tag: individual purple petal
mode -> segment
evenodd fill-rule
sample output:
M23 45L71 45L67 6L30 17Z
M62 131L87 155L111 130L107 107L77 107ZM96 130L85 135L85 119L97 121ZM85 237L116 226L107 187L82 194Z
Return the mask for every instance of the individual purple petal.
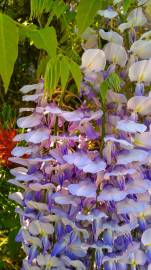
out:
M37 266L31 266L31 264L29 264L29 263L25 258L23 261L23 270L42 270Z
M139 83L139 81L136 85L135 90L135 96L143 96L144 94L144 89L145 91L144 87L144 83Z
M134 252L130 254L129 255L129 259L131 260L131 264L135 264L134 263L137 265L143 265L145 264L147 260L147 256L146 255L142 250L139 249Z
M77 167L85 172L94 173L105 170L106 164L104 161L101 160L99 161L92 161L91 158L90 160L86 154L82 154L82 153L75 152L75 153L68 154L63 156L64 160L70 164L74 164Z
M76 207L77 206L77 202L75 200L73 196L65 194L57 193L55 193L52 197L55 201L57 203L63 205L72 205Z
M135 112L140 114L141 115L145 115L143 116L150 114L151 112L151 97L149 96L150 97L142 96L137 96L133 97L129 100L127 104L128 108L129 109L133 110Z
M121 263L117 262L116 266L116 270L127 270L127 265L125 263Z
M116 251L120 251L125 252L127 249L129 245L130 243L131 245L131 237L129 240L129 237L121 235L119 236L115 239L114 240L114 247Z
M40 211L47 211L48 209L48 208L47 204L39 202L31 201L30 200L26 202L27 206L32 209L36 209Z
M14 139L12 140L17 142L25 140L25 133L20 133L22 134L18 134L13 138Z
M106 163L102 160L98 161L92 161L88 163L88 164L83 167L83 171L87 173L95 173L99 172L104 171L106 167Z
M110 142L119 143L122 147L123 145L123 148L129 149L133 149L133 144L132 144L126 140L122 139L118 139L112 136L106 136L104 139L105 142L112 141Z
M24 94L25 94L33 90L37 90L38 89L39 90L43 88L43 83L37 83L39 84L26 85L21 88L20 91L21 92Z
M82 125L82 129L80 129L82 132L83 127L85 129L85 133L88 139L90 140L94 140L98 138L99 137L99 133L95 131L95 130L91 123L86 123Z
M135 179L135 180L126 184L126 190L128 194L132 194L143 193L147 191L147 190L151 188L151 181L149 180L143 180Z
M63 159L61 151L60 151L57 149L53 149L51 150L50 151L50 155L55 159L61 164L64 164L64 159Z
M118 29L122 32L127 29L130 28L138 26L143 26L147 21L146 17L145 16L141 7L139 7L134 9L129 13L129 14L127 18L127 23L123 23L119 25Z
M45 113L45 108L43 107L36 106L38 107L35 108L35 112L41 114Z
M147 152L143 150L135 149L133 149L127 152L128 153L119 154L117 158L117 165L121 165L120 164L124 165L128 164L132 162L139 162L143 164L145 164L147 161L148 156L148 152Z
M9 199L13 200L21 205L22 205L23 200L24 198L22 193L20 192L13 192L15 193L11 193L9 196Z
M148 262L151 263L151 247L149 245L146 249L146 253L147 259Z
M45 223L38 220L33 220L29 225L29 232L34 236L48 234L52 234L54 233L54 229L53 225L49 223Z
M34 173L36 174L30 174L32 175L26 174L19 174L16 176L16 180L21 181L27 182L34 181L40 182L40 181L42 178L42 174L38 173Z
M76 256L77 257L82 258L86 256L87 252L87 251L80 241L78 243L78 241L74 243L71 243L69 247L67 248L69 248L69 252L70 252Z
M87 155L82 153L76 152L73 153L71 153L63 156L64 160L70 164L74 164L76 166L81 169L86 165L92 161L87 157Z
M146 131L147 127L143 124L137 123L131 120L122 120L118 122L116 128L117 126L117 129L127 132L135 133L136 132L142 132Z
M150 53L151 41L149 40L144 40L138 39L140 40L135 41L132 45L130 49L130 52L134 53L136 57L137 56L140 59L147 59L151 58L151 51Z
M140 202L138 201L136 202L132 200L128 199L126 199L119 203L117 203L117 213L120 214L135 214L143 212L148 206L146 202Z
M55 186L51 183L43 184L36 182L37 183L33 183L29 184L30 189L35 191L46 190L51 190L55 189ZM32 180L32 177L31 178Z
M50 113L55 115L56 114L62 114L63 111L58 107L56 105L52 104L48 105L45 107L45 114Z
M84 117L84 113L80 111L75 111L71 112L62 112L61 116L67 121L70 122L77 121L81 121Z
M61 256L62 261L63 261L66 266L71 267L69 266L73 267L78 270L86 270L86 268L84 264L79 260L71 260L69 257L65 256Z
M40 254L37 258L38 266L39 264L42 268L42 266L46 266L45 270L46 268L47 270L52 268L53 267L58 269L62 266L64 265L61 265L61 260L60 262L59 258L55 257L52 257L52 256L48 254L44 255Z
M23 158L17 157L10 157L9 159L11 162L25 166L28 166L29 164L28 160Z
M24 166L28 166L32 165L33 166L39 164L37 163L49 162L53 160L52 158L38 158L40 157L34 158L30 158L26 159L26 158L15 157L11 157L8 159L14 163L16 163Z
M95 184L92 183L88 181L82 181L78 184L72 184L68 186L68 188L69 192L73 195L86 197L89 198L95 198L96 196L96 188Z
M131 175L132 174L136 173L136 170L132 168L133 169L128 169L118 168L110 172L106 172L104 176L105 178L111 176L123 176L129 174Z
M103 50L97 49L86 49L82 56L82 63L81 68L84 72L84 73L88 75L92 73L93 72L99 72L100 70L104 70L106 63L106 58Z
M78 213L76 217L77 220L86 221L94 222L92 221L96 220L99 220L105 217L107 218L107 216L104 212L98 211L100 210L95 209L95 211L93 211L87 214Z
M23 189L26 189L27 188L26 185L22 184L18 181L14 179L11 179L7 181L9 182L9 183L14 185Z
M107 40L107 41L116 43L122 45L123 41L123 37L116 32L112 31L113 30L106 32L102 29L101 30L100 28L99 33L102 39Z
M128 59L128 58L125 48L122 46L113 42L110 42L106 44L104 48L104 53L105 51L106 58L109 62L113 62L114 64L118 64L119 66L124 67Z
M20 157L24 155L25 154L31 154L33 150L31 147L27 147L17 146L12 150L11 154L17 157Z
M106 187L104 190L103 189L100 193L97 199L99 200L97 201L120 201L122 200L127 196L127 192L125 191L120 191L119 189L111 187L112 186L110 186Z
M143 232L141 239L142 244L145 246L150 246L151 244L151 228L148 228L147 230Z
M63 252L63 250L64 252L69 242L69 240L67 236L66 238L64 238L54 244L51 254L53 256L55 256Z
M102 264L102 260L104 256L103 252L101 251L103 250L96 250L96 252L95 256L97 268L100 269Z
M134 144L137 146L142 147L147 149L151 149L151 131L147 132L145 132L141 134L136 134L134 138Z
M98 10L97 14L106 18L111 19L112 19L118 15L118 13L116 11L108 9L104 10Z
M59 136L52 136L54 135L50 136L50 138L51 142L62 141L68 141L79 142L79 137L77 136L61 136L57 135Z
M36 173L28 174L28 169L27 169L24 167L17 167L15 168L10 170L11 174L15 176L16 178L16 180L21 181L33 181L36 180L34 181L38 180L37 181L41 180L42 176L42 174L40 173Z
M151 61L150 59L148 60L144 60L138 61L132 64L129 69L129 77L131 81L136 81L140 83L143 82L150 82L151 80L150 76L149 75L149 70L151 66Z
M105 262L104 265L104 270L116 270L116 266L114 262Z
M113 90L109 90L107 93L107 103L112 103L113 102L121 104L122 103L127 103L127 99L124 94L120 94L112 91Z
M34 130L24 134L24 137L27 142L30 142L36 144L40 143L48 139L49 139L50 134L50 130L47 128L40 128L35 130Z
M11 169L10 172L12 175L17 176L19 174L26 174L28 171L28 169L24 167L18 167Z
M29 128L37 126L41 123L42 116L43 115L34 113L29 116L26 116L18 119L17 122L18 127L23 128Z
M28 256L28 260L29 264L33 264L31 263L37 258L38 254L38 250L36 246L34 245L32 245L29 249Z
M89 122L93 120L97 120L101 118L103 114L104 113L100 110L95 112L91 111L90 112L90 116L88 117L84 117L80 122L80 124Z
M22 231L22 235L24 240L28 242L30 242L28 243L34 245L32 246L41 247L42 245L40 239L37 237L31 236L28 231L23 228Z
M23 96L22 100L25 101L35 101L44 95L42 94L44 93L38 93L40 94L27 95Z
M25 112L33 112L34 110L34 108L20 108L19 111L20 113Z

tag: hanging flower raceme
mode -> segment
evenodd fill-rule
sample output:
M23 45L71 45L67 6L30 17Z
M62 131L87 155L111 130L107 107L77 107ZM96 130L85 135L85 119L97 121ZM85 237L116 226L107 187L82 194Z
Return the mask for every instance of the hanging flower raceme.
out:
M103 139L104 147L101 158L99 149L90 150L90 144L101 139L101 123L99 130L96 123L102 121L102 111L96 107L94 111L80 107L78 111L64 111L52 103L48 103L40 97L34 101L37 105L32 114L18 119L18 127L28 128L27 132L17 135L14 140L27 142L29 146L16 146L13 151L14 157L9 159L21 166L10 170L14 178L10 182L25 189L23 193L16 193L10 196L22 206L15 211L20 214L22 227L16 239L22 241L27 258L23 265L23 269L28 269L27 265L41 268L45 266L47 269L63 267L67 269L72 266L78 269L89 269L91 262L91 255L95 250L97 266L104 265L104 269L113 269L114 265L119 269L126 269L126 265L144 265L147 261L147 255L140 247L141 233L139 238L134 237L133 231L137 230L143 232L148 226L148 215L150 207L148 191L151 187L151 183L148 175L149 149L146 138L149 134L148 126L138 121L142 111L138 111L133 105L133 97L129 101L123 96L110 91L107 98L107 106L113 108L107 117L106 135ZM61 126L56 135L53 124L56 117L61 121ZM43 91L43 85L38 83L36 92ZM29 159L21 158L25 153L30 155ZM66 135L63 130L66 123L67 128ZM141 261L138 255L139 251L143 257ZM91 132L86 131L90 125ZM137 116L133 119L134 110Z
M151 209L150 196L151 192L150 155L151 96L145 92L145 88L150 81L148 68L151 60L147 59L136 62L131 65L127 74L128 53L123 44L123 39L114 31L107 33L100 30L101 39L109 41L102 50L97 48L86 49L83 54L81 68L84 73L84 79L81 85L81 105L77 109L70 111L65 110L54 102L48 102L44 95L43 82L34 85L24 86L21 90L24 101L35 101L35 107L20 109L21 114L26 112L26 116L22 115L17 121L18 127L26 129L24 133L15 136L14 141L21 142L26 142L25 146L16 146L11 153L15 156L9 160L19 165L10 172L15 177L10 182L20 187L24 191L13 194L9 197L21 205L15 209L20 216L21 228L15 240L22 242L23 248L27 256L23 262L22 270L57 269L76 269L80 270L97 269L105 270L150 269L151 261L150 237L151 223ZM115 72L119 72L121 78L127 78L132 85L136 82L135 95L127 95L115 92L115 86L110 84L104 99L103 89L100 85L110 79ZM142 10L139 8L131 12L127 21L128 27L142 25L146 22ZM113 10L99 11L99 15L106 17L113 15ZM27 159L23 157L29 155ZM33 94L29 93L34 90Z

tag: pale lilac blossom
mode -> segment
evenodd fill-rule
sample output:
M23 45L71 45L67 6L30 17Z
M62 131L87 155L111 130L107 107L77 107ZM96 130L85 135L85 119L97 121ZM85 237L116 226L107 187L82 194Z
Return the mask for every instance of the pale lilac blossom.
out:
M105 57L106 55L106 60L107 60L112 63L116 64L122 67L124 67L128 59L128 57L126 51L124 47L118 44L111 42L109 42L109 43L105 45L104 49Z

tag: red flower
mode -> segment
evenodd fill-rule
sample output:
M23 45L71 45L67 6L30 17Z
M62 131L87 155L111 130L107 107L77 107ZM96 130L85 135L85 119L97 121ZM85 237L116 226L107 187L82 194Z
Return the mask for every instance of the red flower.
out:
M16 142L13 141L13 137L14 138L16 134L16 130L14 129L10 130L1 128L0 131L0 165L6 167L11 167L12 165L12 164L8 159L10 156L11 158L11 153L12 149L16 146Z

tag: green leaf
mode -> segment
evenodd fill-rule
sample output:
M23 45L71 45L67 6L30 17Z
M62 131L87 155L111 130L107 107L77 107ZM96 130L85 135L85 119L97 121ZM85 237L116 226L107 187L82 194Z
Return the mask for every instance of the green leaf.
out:
M53 5L53 11L57 18L59 18L64 12L66 8L66 7L65 3L61 0L57 0L59 1L55 1Z
M126 14L128 10L133 2L130 0L125 0L123 4L123 9Z
M30 16L34 18L35 17L39 17L41 16L43 12L50 12L52 8L53 2L53 0L31 0L30 2L31 12Z
M44 79L44 84L45 92L46 90L51 98L55 91L55 88L56 90L60 77L61 79L61 84L62 90L64 90L68 81L69 75L71 73L74 80L76 84L78 89L79 89L82 78L82 76L79 65L71 60L67 57L65 56L59 55L55 57L51 59L50 59L47 65L45 74Z
M57 56L55 63L54 63L52 71L53 71L52 76L52 89L55 90L58 84L58 83L60 76L60 60Z
M31 0L31 15L30 13L31 18L36 18L40 17L43 13L52 13L52 18L55 14L58 19L61 15L62 15L66 7L66 6L63 0Z
M117 75L119 74L117 74L113 72L114 73L110 73L108 77L101 83L100 89L100 93L102 100L103 103L105 104L107 93L107 92L109 89L113 89L118 92L119 92L120 88L121 88L120 85L122 83L122 79Z
M55 58L50 59L47 65L45 74L44 79L44 85L45 91L47 91L49 95L49 97L53 97L52 96L58 84L59 79L60 75L60 61L59 57L55 57Z
M57 41L56 32L54 28L52 27L45 27L45 28L37 30L30 30L26 32L27 37L31 39L29 40L32 40L34 44L38 49L42 49L46 51L50 57L54 57L56 55L57 45Z
M64 54L68 56L68 58L69 58L80 65L81 61L81 58L78 53L74 48L71 50L71 47L70 47L66 45L67 46L62 46L64 53ZM65 37L65 41L67 39L66 35Z
M63 90L64 90L68 81L70 72L69 68L69 64L66 58L64 57L62 57L60 65L61 82L62 91Z
M2 78L4 84L5 92L7 92L11 76L14 68L14 64L17 58L18 54L18 29L14 21L8 16L4 14L0 13L0 74Z
M100 90L100 94L102 101L103 104L105 104L106 100L107 92L109 88L107 80L105 80L101 83Z
M112 72L114 73L111 73L107 79L109 88L111 88L118 92L120 91L121 86L120 86L122 82L122 79L117 75L119 74Z
M47 56L45 56L41 58L38 64L36 75L38 79L41 75L43 78L46 70L46 68L47 64L49 60L49 57Z
M20 24L19 27L19 40L21 40L21 41L28 37L28 33L33 30L37 30L39 28L34 24L29 24L25 26L24 24Z
M70 60L68 61L69 65L70 71L76 84L78 89L80 88L80 84L82 80L82 76L81 72L80 67L76 62L74 62L68 58Z
M79 30L79 34L80 36L91 23L92 23L97 11L99 10L100 6L100 1L98 0L81 0L78 7L77 12L77 16L76 16L78 28Z

